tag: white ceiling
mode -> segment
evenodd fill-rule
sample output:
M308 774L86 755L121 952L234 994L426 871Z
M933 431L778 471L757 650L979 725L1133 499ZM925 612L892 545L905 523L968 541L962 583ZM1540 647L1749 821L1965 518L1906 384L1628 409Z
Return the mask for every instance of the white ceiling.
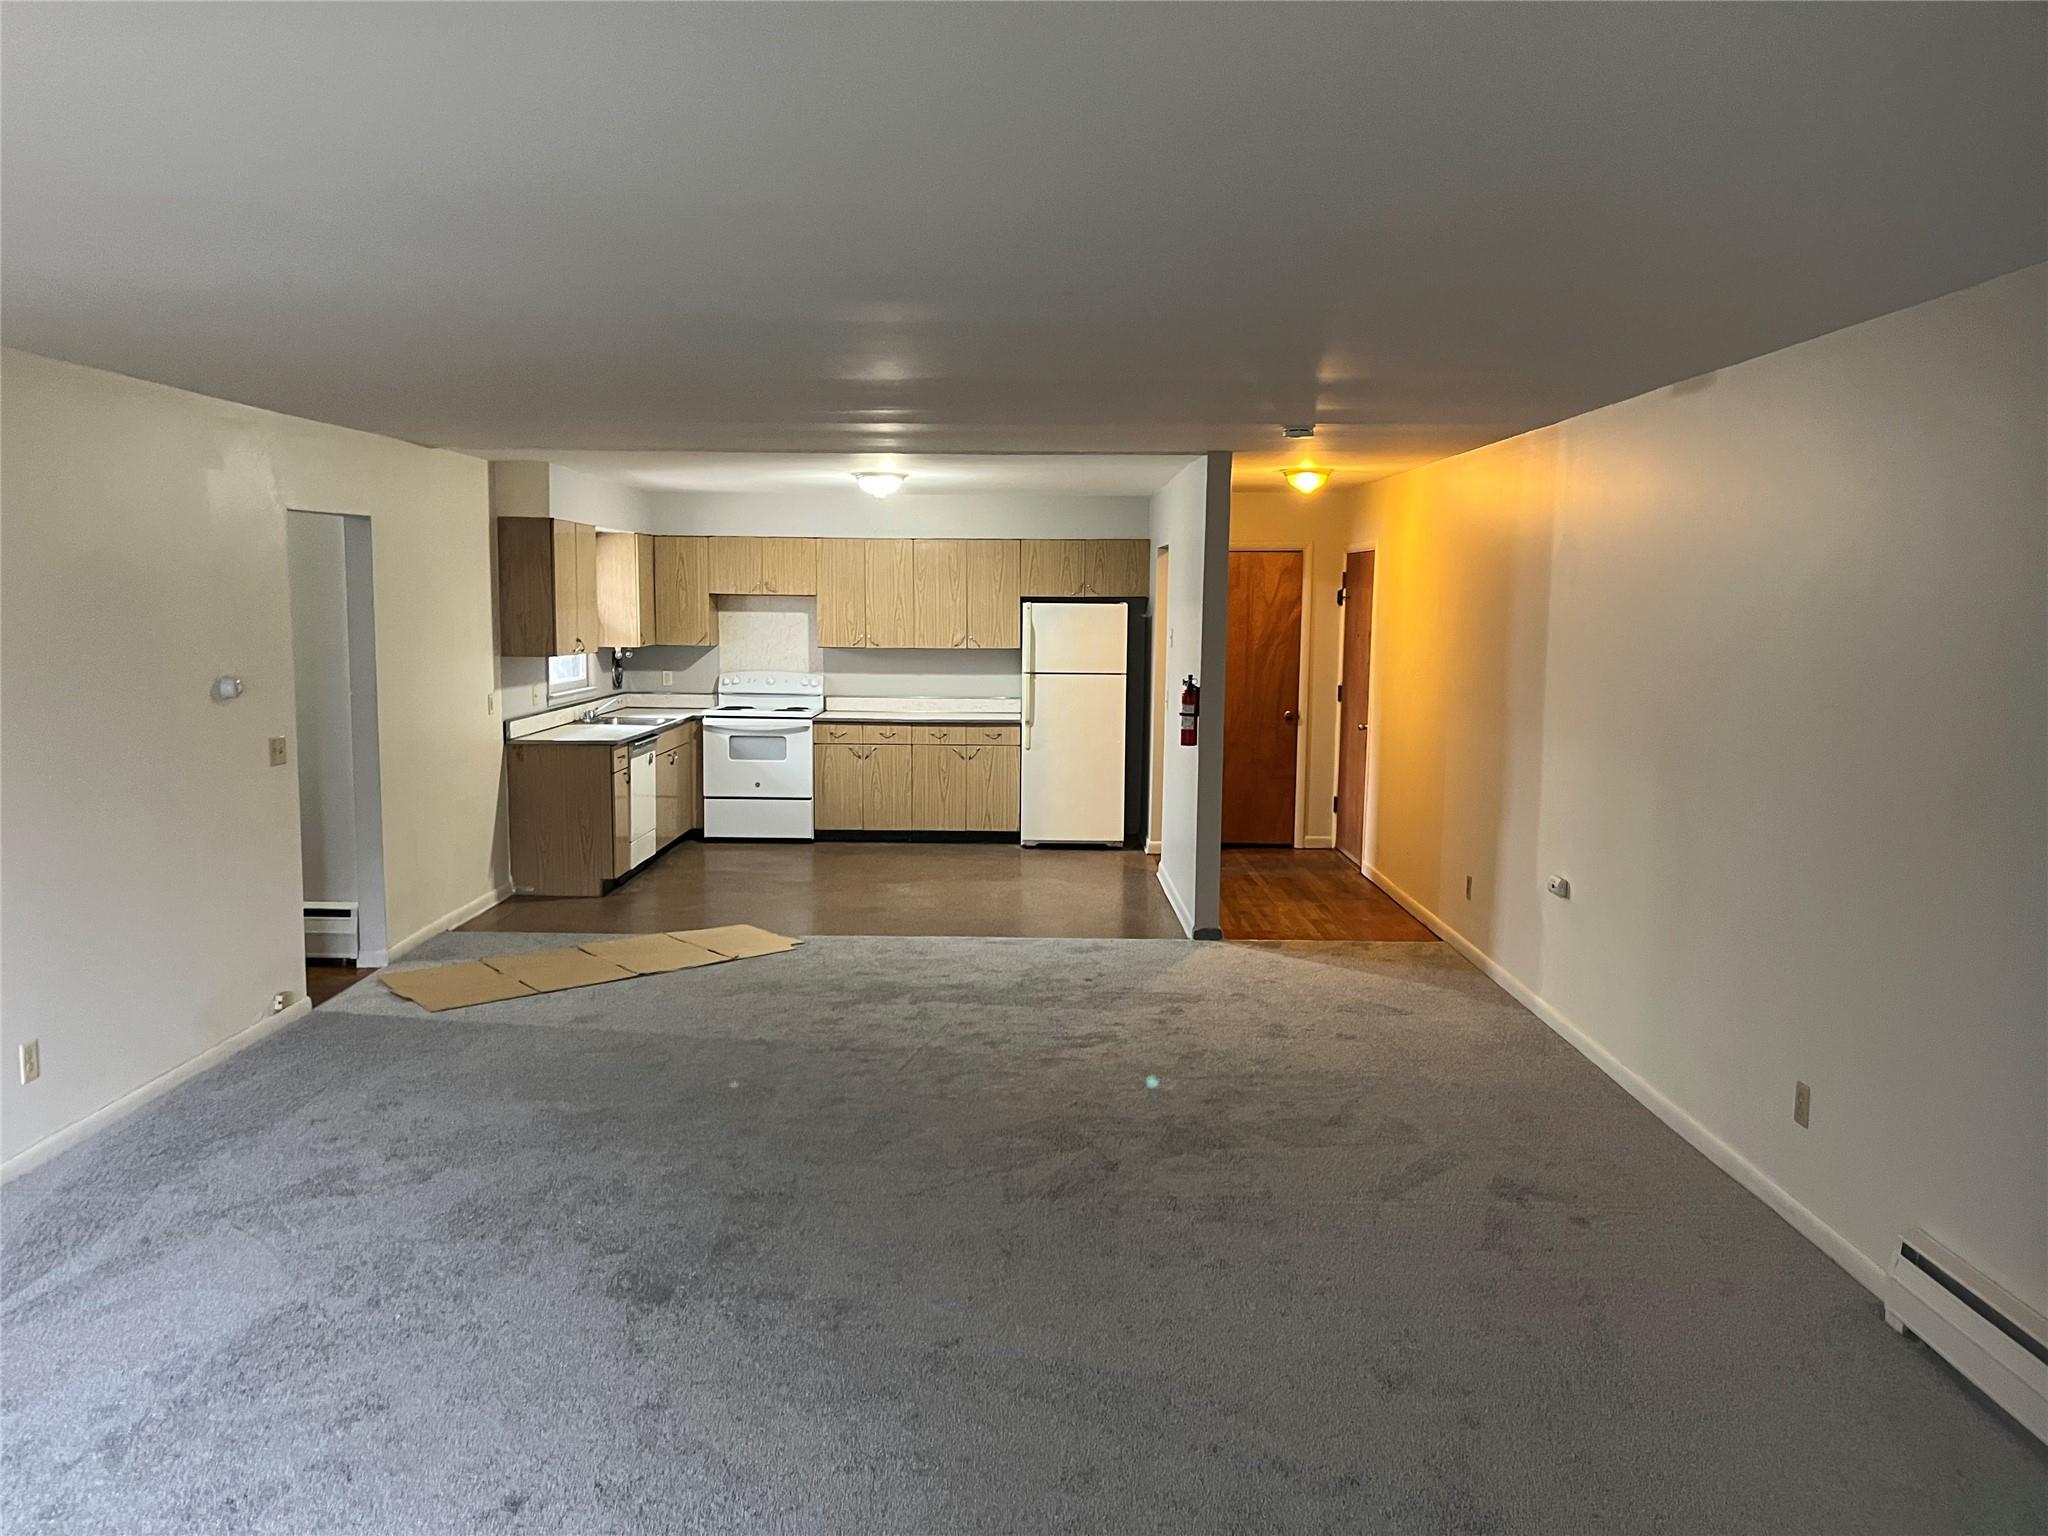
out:
M426 443L596 449L990 453L1246 451L1248 473L1314 457L1363 479L1700 373L2047 258L2043 6L1453 5L8 5L0 10L0 272L9 345ZM1282 450L1278 422L1324 422L1313 450Z
M1188 464L1188 457L1098 454L932 455L812 453L635 452L564 449L480 450L489 458L539 458L588 473L652 489L703 492L852 491L855 472L892 471L908 476L898 495L1010 492L1098 496L1150 496Z

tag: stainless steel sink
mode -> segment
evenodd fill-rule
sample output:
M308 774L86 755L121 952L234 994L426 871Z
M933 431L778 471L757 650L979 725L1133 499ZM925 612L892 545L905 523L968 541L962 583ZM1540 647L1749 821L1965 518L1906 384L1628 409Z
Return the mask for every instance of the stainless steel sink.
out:
M623 711L602 716L594 723L605 724L650 725L664 725L681 722L683 715L672 713L637 711Z

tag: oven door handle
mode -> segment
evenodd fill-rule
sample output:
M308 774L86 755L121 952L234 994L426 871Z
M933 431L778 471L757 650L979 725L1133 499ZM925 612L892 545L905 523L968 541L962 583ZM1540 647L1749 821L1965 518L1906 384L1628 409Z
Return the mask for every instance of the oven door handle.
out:
M787 734L808 733L812 728L811 721L752 724L730 724L707 722L706 729L715 734L725 736Z

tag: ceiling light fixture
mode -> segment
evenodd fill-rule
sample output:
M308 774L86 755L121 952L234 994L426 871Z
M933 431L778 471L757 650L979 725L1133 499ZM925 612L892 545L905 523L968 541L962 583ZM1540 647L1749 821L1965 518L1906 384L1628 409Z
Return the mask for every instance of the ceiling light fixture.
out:
M856 484L866 494L879 499L892 495L903 486L907 478L904 474L889 472L860 472L853 475Z
M1287 484L1302 495L1311 494L1326 485L1331 477L1328 470L1304 467L1281 471Z

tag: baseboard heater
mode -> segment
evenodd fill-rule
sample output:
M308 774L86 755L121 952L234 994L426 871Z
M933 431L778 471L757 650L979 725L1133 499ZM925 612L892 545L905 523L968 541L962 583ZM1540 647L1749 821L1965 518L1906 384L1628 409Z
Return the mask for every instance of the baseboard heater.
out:
M1894 1329L1920 1339L2044 1443L2048 1443L2048 1318L1986 1277L1945 1246L1917 1230L1904 1238L1889 1273L1884 1294L1885 1319Z
M308 903L304 905L305 952L308 958L355 961L360 955L358 905L354 902Z

